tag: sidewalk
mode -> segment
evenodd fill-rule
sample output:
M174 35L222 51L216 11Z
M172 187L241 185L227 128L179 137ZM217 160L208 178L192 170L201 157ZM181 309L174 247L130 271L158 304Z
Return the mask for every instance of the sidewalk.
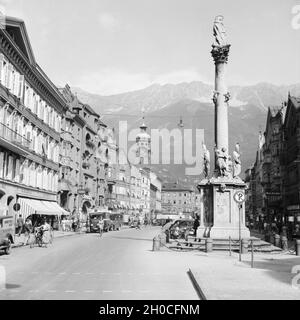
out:
M54 240L58 238L68 237L71 236L78 235L81 233L77 232L68 232L58 231L54 231ZM14 241L15 242L12 246L12 248L22 247L24 245L25 237L23 233L20 237L17 235L15 236Z
M199 267L191 269L191 278L199 292L203 299L212 300L300 300L300 283L298 289L292 287L292 279L297 275L291 273L293 267L298 265L300 271L300 257L283 253L277 254L256 254L254 260L254 269L251 268L251 254L242 255L243 262L239 262L238 253L231 256L216 252L199 259Z

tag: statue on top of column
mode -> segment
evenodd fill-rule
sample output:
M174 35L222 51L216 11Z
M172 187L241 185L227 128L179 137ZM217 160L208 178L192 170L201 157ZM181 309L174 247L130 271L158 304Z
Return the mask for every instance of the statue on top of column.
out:
M228 44L227 40L227 36L225 28L223 23L224 19L224 17L220 15L215 18L215 20L213 30L214 38L215 36L214 46L218 46L220 47L227 46Z
M240 151L240 147L239 143L237 143L235 149L235 151L233 153L234 166L233 171L233 176L234 178L238 178L241 173L241 166Z
M203 162L204 170L204 175L206 179L209 177L210 169L210 153L205 144L203 142L203 156L204 164Z
M228 176L228 156L227 149L225 148L223 148L220 150L215 147L216 161L216 168L218 171L218 175L222 177L224 177Z

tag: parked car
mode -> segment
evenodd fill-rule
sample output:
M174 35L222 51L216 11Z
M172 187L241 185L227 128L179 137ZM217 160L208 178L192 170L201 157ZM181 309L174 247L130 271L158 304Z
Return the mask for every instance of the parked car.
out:
M162 232L170 236L171 239L179 239L183 238L183 239L188 235L193 235L194 233L194 220L192 219L179 219L168 223L162 227Z
M14 243L13 238L14 232L13 217L11 216L0 216L0 250L4 250L5 254L10 254L11 250L11 245Z

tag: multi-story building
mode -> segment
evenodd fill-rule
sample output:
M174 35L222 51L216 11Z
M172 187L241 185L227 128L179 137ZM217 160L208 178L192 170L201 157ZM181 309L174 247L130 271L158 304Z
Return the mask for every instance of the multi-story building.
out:
M2 215L13 215L20 214L24 217L35 213L64 212L57 204L57 195L59 172L59 167L61 120L67 109L65 102L60 93L36 62L24 22L18 19L6 17L6 28L0 28L0 210Z
M282 161L284 168L283 186L284 192L284 204L285 222L289 227L291 233L296 224L300 225L300 98L293 97L289 95L288 99L286 115L284 125L284 149L282 155Z
M167 184L163 185L162 190L162 209L163 213L173 215L184 216L188 217L193 215L195 211L195 193L193 188L184 186L176 183Z
M283 176L281 164L281 155L283 147L283 126L286 107L282 107L278 108L269 108L265 133L265 142L263 146L263 174L262 185L264 189L265 197L265 212L268 221L272 222L282 218L283 208L283 199L282 195L283 193L282 178Z
M161 213L162 209L162 182L160 178L153 172L151 170L150 175L150 204L151 220L153 220L156 216L156 215Z
M127 163L124 161L122 161L114 166L116 166L116 179L114 187L114 192L116 196L116 201L118 208L123 214L128 215L131 210L131 167L127 161ZM119 150L119 156L122 156L122 150Z
M61 173L60 196L61 204L67 209L83 221L87 219L87 214L92 210L97 210L105 207L106 203L105 198L108 192L108 181L114 180L111 173L110 154L111 146L114 142L110 136L108 127L100 120L100 116L88 105L81 102L76 95L72 93L70 88L67 84L61 91L68 105L68 112L63 122L64 126L61 138L62 147L61 150Z
M75 216L78 215L80 206L78 190L79 190L80 181L82 164L82 147L83 129L85 125L85 120L73 110L80 104L77 98L71 91L70 87L67 84L66 87L60 90L66 101L68 106L68 110L62 120L60 156L60 176L58 193L60 206Z
M282 165L282 159L284 138L284 132L283 128L286 111L286 106L276 108L269 108L267 117L265 134L259 134L259 144L255 164L246 171L246 180L248 184L246 208L247 220L254 225L265 222L272 223L282 221L284 209L283 198L284 191L283 186L284 167Z
M139 216L141 203L141 173L139 168L137 167L132 165L131 168L131 216L135 216L135 217Z
M143 218L149 220L151 219L150 204L150 169L146 168L142 169L140 169L141 177L141 198L140 213Z

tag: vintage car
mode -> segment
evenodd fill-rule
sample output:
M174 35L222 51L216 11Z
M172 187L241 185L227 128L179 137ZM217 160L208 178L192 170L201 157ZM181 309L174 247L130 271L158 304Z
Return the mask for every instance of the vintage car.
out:
M179 219L168 223L162 227L162 232L170 236L171 239L183 239L187 237L189 235L193 235L194 233L194 220L192 219Z
M11 250L11 245L14 243L13 238L14 234L14 230L13 217L9 216L0 216L0 250L4 250L5 254L10 254Z
M109 217L110 213L107 211L100 211L98 212L94 212L89 214L88 227L88 232L94 233L98 233L99 231L99 222L102 218L102 220L109 219ZM104 225L104 231L106 227Z

